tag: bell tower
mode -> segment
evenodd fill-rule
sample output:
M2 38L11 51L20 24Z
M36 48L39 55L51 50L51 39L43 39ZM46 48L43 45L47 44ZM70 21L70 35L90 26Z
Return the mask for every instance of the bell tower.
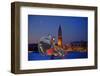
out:
M59 24L58 35L58 46L61 47L62 47L62 30L60 25Z

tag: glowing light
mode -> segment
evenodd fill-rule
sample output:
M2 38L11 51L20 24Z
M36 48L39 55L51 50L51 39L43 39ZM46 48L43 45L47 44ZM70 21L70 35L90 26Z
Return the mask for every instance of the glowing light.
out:
M62 46L62 41L60 40L58 40L58 46Z

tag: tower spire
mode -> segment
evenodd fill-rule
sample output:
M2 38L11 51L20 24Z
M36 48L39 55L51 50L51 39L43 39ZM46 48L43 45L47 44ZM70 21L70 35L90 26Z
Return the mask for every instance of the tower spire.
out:
M62 32L61 25L59 25L58 34L58 35L62 35Z
M59 25L58 32L58 46L61 47L62 47L62 32L61 25Z

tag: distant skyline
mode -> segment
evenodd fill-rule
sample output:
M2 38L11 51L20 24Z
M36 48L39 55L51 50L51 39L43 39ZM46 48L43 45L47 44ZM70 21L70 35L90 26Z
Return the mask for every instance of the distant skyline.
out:
M52 34L50 35L55 36L56 40L57 43L58 35L58 31L59 25L61 25L62 31L63 42L64 44L67 43L75 41L79 41L84 40L82 41L87 41L88 37L87 39L88 29L88 18L86 17L82 17L66 16L52 16L36 15L28 15L28 41L29 45L31 43L37 43L40 38L49 34Z

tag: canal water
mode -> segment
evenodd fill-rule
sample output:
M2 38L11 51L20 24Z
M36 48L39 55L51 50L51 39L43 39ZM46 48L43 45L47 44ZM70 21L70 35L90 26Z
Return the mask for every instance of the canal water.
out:
M88 58L88 52L87 51L85 52L71 51L73 52L68 52L64 57L54 56L44 56L42 55L38 52L28 52L28 59L29 61L36 60L49 60L62 59L77 59L84 58Z

